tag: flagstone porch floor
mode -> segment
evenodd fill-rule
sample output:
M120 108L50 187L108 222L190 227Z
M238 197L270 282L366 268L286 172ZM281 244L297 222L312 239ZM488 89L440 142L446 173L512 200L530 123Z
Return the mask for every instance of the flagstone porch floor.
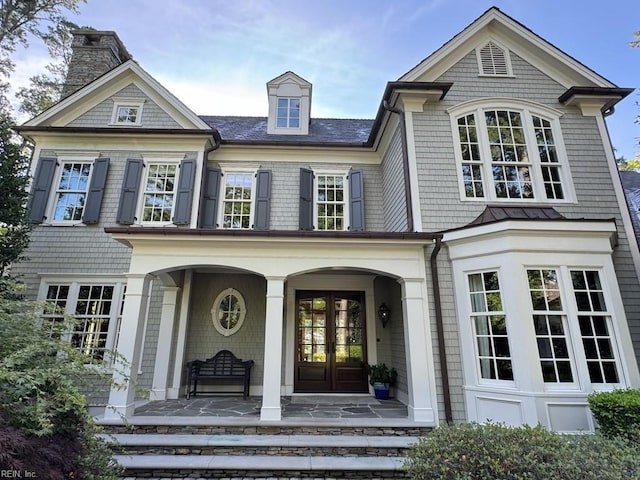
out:
M292 418L321 419L407 419L407 407L396 399L378 400L370 396L357 396L347 395L333 396L311 395L309 396L287 396L281 398L282 412L283 419ZM189 417L241 417L245 419L259 419L262 397L250 397L244 401L241 397L217 396L204 396L186 399L151 401L135 409L134 416Z

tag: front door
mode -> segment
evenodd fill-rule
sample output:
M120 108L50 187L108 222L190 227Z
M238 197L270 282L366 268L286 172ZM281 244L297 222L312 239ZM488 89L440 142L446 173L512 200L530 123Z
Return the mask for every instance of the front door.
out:
M295 392L367 392L365 320L364 292L332 292L298 291L296 298L296 336L297 344L295 364Z

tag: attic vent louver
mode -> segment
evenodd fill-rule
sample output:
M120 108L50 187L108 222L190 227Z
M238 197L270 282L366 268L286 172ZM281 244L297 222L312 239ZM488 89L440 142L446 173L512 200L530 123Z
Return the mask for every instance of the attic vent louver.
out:
M479 62L481 74L486 75L494 75L505 76L510 74L509 63L507 52L492 42L489 42L479 50Z

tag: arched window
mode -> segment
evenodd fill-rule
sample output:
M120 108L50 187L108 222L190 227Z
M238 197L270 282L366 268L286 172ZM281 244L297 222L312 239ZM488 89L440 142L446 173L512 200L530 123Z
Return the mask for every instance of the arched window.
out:
M559 123L560 112L551 108L514 99L484 99L463 104L450 109L459 174L462 199L481 199L495 201L566 201L574 198Z

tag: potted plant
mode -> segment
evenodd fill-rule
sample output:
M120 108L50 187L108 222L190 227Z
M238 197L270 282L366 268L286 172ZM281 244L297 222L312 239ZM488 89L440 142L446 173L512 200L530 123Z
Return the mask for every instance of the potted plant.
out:
M389 399L389 388L394 385L397 379L397 372L395 368L390 368L384 363L381 364L367 365L367 372L369 376L369 383L373 386L376 399Z

